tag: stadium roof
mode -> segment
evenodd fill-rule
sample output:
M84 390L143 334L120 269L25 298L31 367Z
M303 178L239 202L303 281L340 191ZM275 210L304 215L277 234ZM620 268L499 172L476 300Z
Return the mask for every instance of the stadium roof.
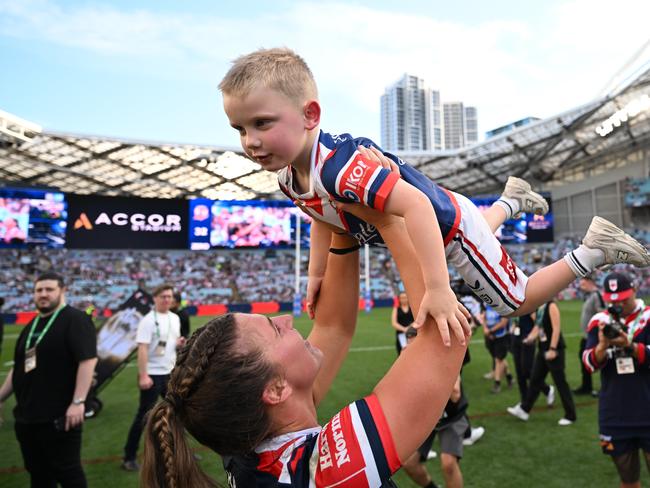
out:
M273 174L263 171L259 165L243 157L241 152L210 146L141 142L43 131L36 125L0 111L0 182L6 185L52 187L75 193L169 198L198 197L221 199L283 198ZM508 175L518 175L541 183L566 179L615 160L624 162L625 155L643 148L650 148L650 64L646 64L630 81L606 96L558 115L531 124L464 149L437 153L399 154L444 187L474 195L500 190Z

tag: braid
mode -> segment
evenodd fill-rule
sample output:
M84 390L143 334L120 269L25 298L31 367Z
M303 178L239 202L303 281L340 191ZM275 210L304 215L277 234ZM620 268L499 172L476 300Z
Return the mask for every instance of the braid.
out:
M223 329L218 327L210 327L204 326L196 331L192 336L184 348L179 359L177 356L177 362L169 383L169 388L173 394L181 401L185 400L191 395L192 391L203 379L210 364L210 360L217 348L224 346L219 336ZM205 347L200 346L207 343Z
M160 452L162 459L162 466L166 485L170 488L176 488L176 476L174 462L174 441L172 431L169 422L169 418L173 413L173 407L167 402L162 402L161 406L155 412L152 416L153 430L156 435Z

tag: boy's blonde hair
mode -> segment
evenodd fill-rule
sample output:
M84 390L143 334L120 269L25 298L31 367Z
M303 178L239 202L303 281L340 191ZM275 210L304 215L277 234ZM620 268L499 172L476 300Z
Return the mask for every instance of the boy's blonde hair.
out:
M299 107L308 99L318 99L317 87L312 72L304 60L289 48L273 48L271 49L261 49L237 58L219 85L219 88L224 94L245 97L256 87L265 87L278 91L287 97Z

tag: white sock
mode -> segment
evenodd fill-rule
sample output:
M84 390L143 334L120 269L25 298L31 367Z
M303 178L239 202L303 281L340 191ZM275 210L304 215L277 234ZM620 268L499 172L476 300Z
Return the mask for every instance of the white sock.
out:
M593 249L581 244L578 248L570 252L564 256L564 259L568 265L577 277L583 277L589 274L597 268L604 264L605 258L603 251L599 249Z
M503 196L502 196L493 204L499 206L505 210L506 214L506 220L512 219L516 215L520 212L520 204L518 200L513 199Z

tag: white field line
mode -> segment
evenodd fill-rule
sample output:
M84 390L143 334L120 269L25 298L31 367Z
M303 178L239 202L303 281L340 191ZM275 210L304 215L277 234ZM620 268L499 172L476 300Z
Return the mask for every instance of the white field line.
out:
M392 350L396 347L393 345L384 345L380 346L352 347L349 352L359 353L360 352L371 352L388 350ZM566 337L575 337L583 335L579 332L573 332L575 333L562 334ZM476 339L471 341L470 340L470 344L482 344L484 339ZM3 364L3 366L8 367L13 366L13 361L8 361ZM126 367L135 367L136 365L135 361L131 361ZM0 373L0 377L5 377L7 374L7 372Z

